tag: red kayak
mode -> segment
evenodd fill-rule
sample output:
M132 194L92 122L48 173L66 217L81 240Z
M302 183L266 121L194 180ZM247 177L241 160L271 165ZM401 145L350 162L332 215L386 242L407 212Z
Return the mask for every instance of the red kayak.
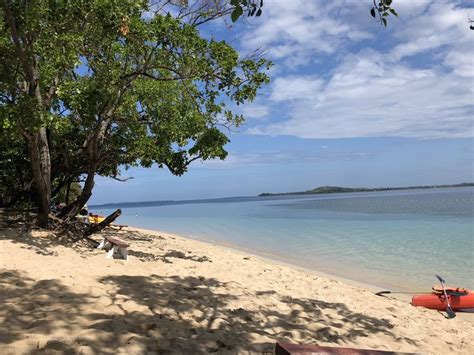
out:
M411 304L414 306L419 306L431 309L444 311L447 307L447 301L442 291L441 286L433 286L433 294L422 294L413 296ZM474 309L474 291L462 288L446 287L449 302L453 310L465 310ZM449 293L451 293L458 293L455 295Z

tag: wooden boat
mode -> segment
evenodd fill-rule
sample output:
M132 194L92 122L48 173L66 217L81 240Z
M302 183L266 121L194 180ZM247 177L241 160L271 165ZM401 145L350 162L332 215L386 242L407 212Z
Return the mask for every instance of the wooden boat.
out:
M445 297L441 286L433 286L433 293L429 294L419 294L413 296L411 304L414 306L418 306L442 311L446 310L448 303ZM455 310L466 311L474 309L474 291L462 288L446 287L447 296L452 309Z

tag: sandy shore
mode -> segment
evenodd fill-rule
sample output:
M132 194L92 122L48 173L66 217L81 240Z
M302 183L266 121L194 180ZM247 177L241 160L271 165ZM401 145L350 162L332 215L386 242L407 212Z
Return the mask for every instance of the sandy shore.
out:
M169 234L127 228L121 231L110 230L106 231L131 243L129 261L105 259L105 251L92 249L84 242L68 245L60 238L39 230L22 230L16 226L0 228L0 354L13 354L37 352L119 353L173 352L190 354L210 352L225 353L271 353L277 339L289 342L409 352L445 354L450 353L474 354L473 324L459 317L453 320L446 319L442 313L413 307L403 300L378 297L370 290L317 274L273 262L242 252Z

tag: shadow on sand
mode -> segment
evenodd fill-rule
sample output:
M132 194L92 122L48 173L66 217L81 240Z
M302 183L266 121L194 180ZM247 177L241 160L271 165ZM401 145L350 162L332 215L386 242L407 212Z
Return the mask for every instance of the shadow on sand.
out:
M21 341L21 347L32 351L41 348L69 352L74 352L74 345L54 338L48 339L48 334L67 333L72 332L75 322L81 315L81 306L90 301L87 295L70 292L68 288L57 280L41 280L37 281L30 278L26 274L11 270L0 270L0 350L10 353L6 347L11 343Z
M272 354L276 340L298 343L324 343L339 346L349 346L354 343L360 343L360 339L372 335L383 335L402 340L392 333L393 325L388 321L352 311L343 303L333 303L314 298L298 298L281 295L270 289L255 291L245 290L236 282L224 283L212 278L152 275L148 276L114 275L102 276L87 287L93 289L96 281L99 293L89 294L74 293L58 279L34 280L29 275L13 270L0 270L0 349L12 345L11 349L26 348L30 353L48 351L103 353L125 352L130 353L208 353L212 352L231 353L250 351ZM10 240L43 255L54 255L53 246L64 243L59 239L50 237L42 238L35 237L26 229L18 234L14 228L4 224L1 228L0 238ZM155 254L137 251L129 252L141 261L173 262L173 258L181 258L196 262L213 262L205 257L182 251L167 249L163 239L163 247L158 246ZM146 244L159 237L126 231L126 237L133 245ZM85 256L91 251L78 249ZM401 339L415 345L413 339ZM257 297L261 302L253 302ZM111 230L114 235L121 234Z
M272 353L276 340L312 343L323 342L343 346L372 334L385 334L394 336L391 332L392 325L389 321L350 311L344 304L311 299L279 296L270 290L256 293L251 297L273 297L275 302L281 302L289 307L286 313L271 307L238 307L237 297L228 291L230 286L215 279L202 277L124 276L105 276L96 281L106 285L111 305L103 310L94 306L96 300L92 295L73 293L58 280L33 280L25 274L10 270L0 270L0 348L18 341L35 351L57 350L68 352L90 351L103 353L121 351L131 352L178 353L233 353L241 351L254 351L260 353ZM334 310L333 317L325 314L328 309ZM357 326L346 327L347 322Z

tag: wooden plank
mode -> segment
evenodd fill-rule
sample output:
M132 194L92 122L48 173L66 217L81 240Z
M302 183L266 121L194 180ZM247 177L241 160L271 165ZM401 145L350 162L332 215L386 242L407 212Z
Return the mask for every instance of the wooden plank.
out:
M112 244L116 245L119 247L124 248L128 248L130 245L126 242L120 239L113 237L106 236L105 239Z
M116 224L110 224L109 227L116 227L120 230L122 230L122 228L124 228L128 227L128 225Z
M289 343L277 342L275 349L275 355L299 355L322 354L352 355L378 355L401 354L396 352L386 351L373 350L361 349L345 348L339 347L331 347L312 345L304 345L293 344Z

